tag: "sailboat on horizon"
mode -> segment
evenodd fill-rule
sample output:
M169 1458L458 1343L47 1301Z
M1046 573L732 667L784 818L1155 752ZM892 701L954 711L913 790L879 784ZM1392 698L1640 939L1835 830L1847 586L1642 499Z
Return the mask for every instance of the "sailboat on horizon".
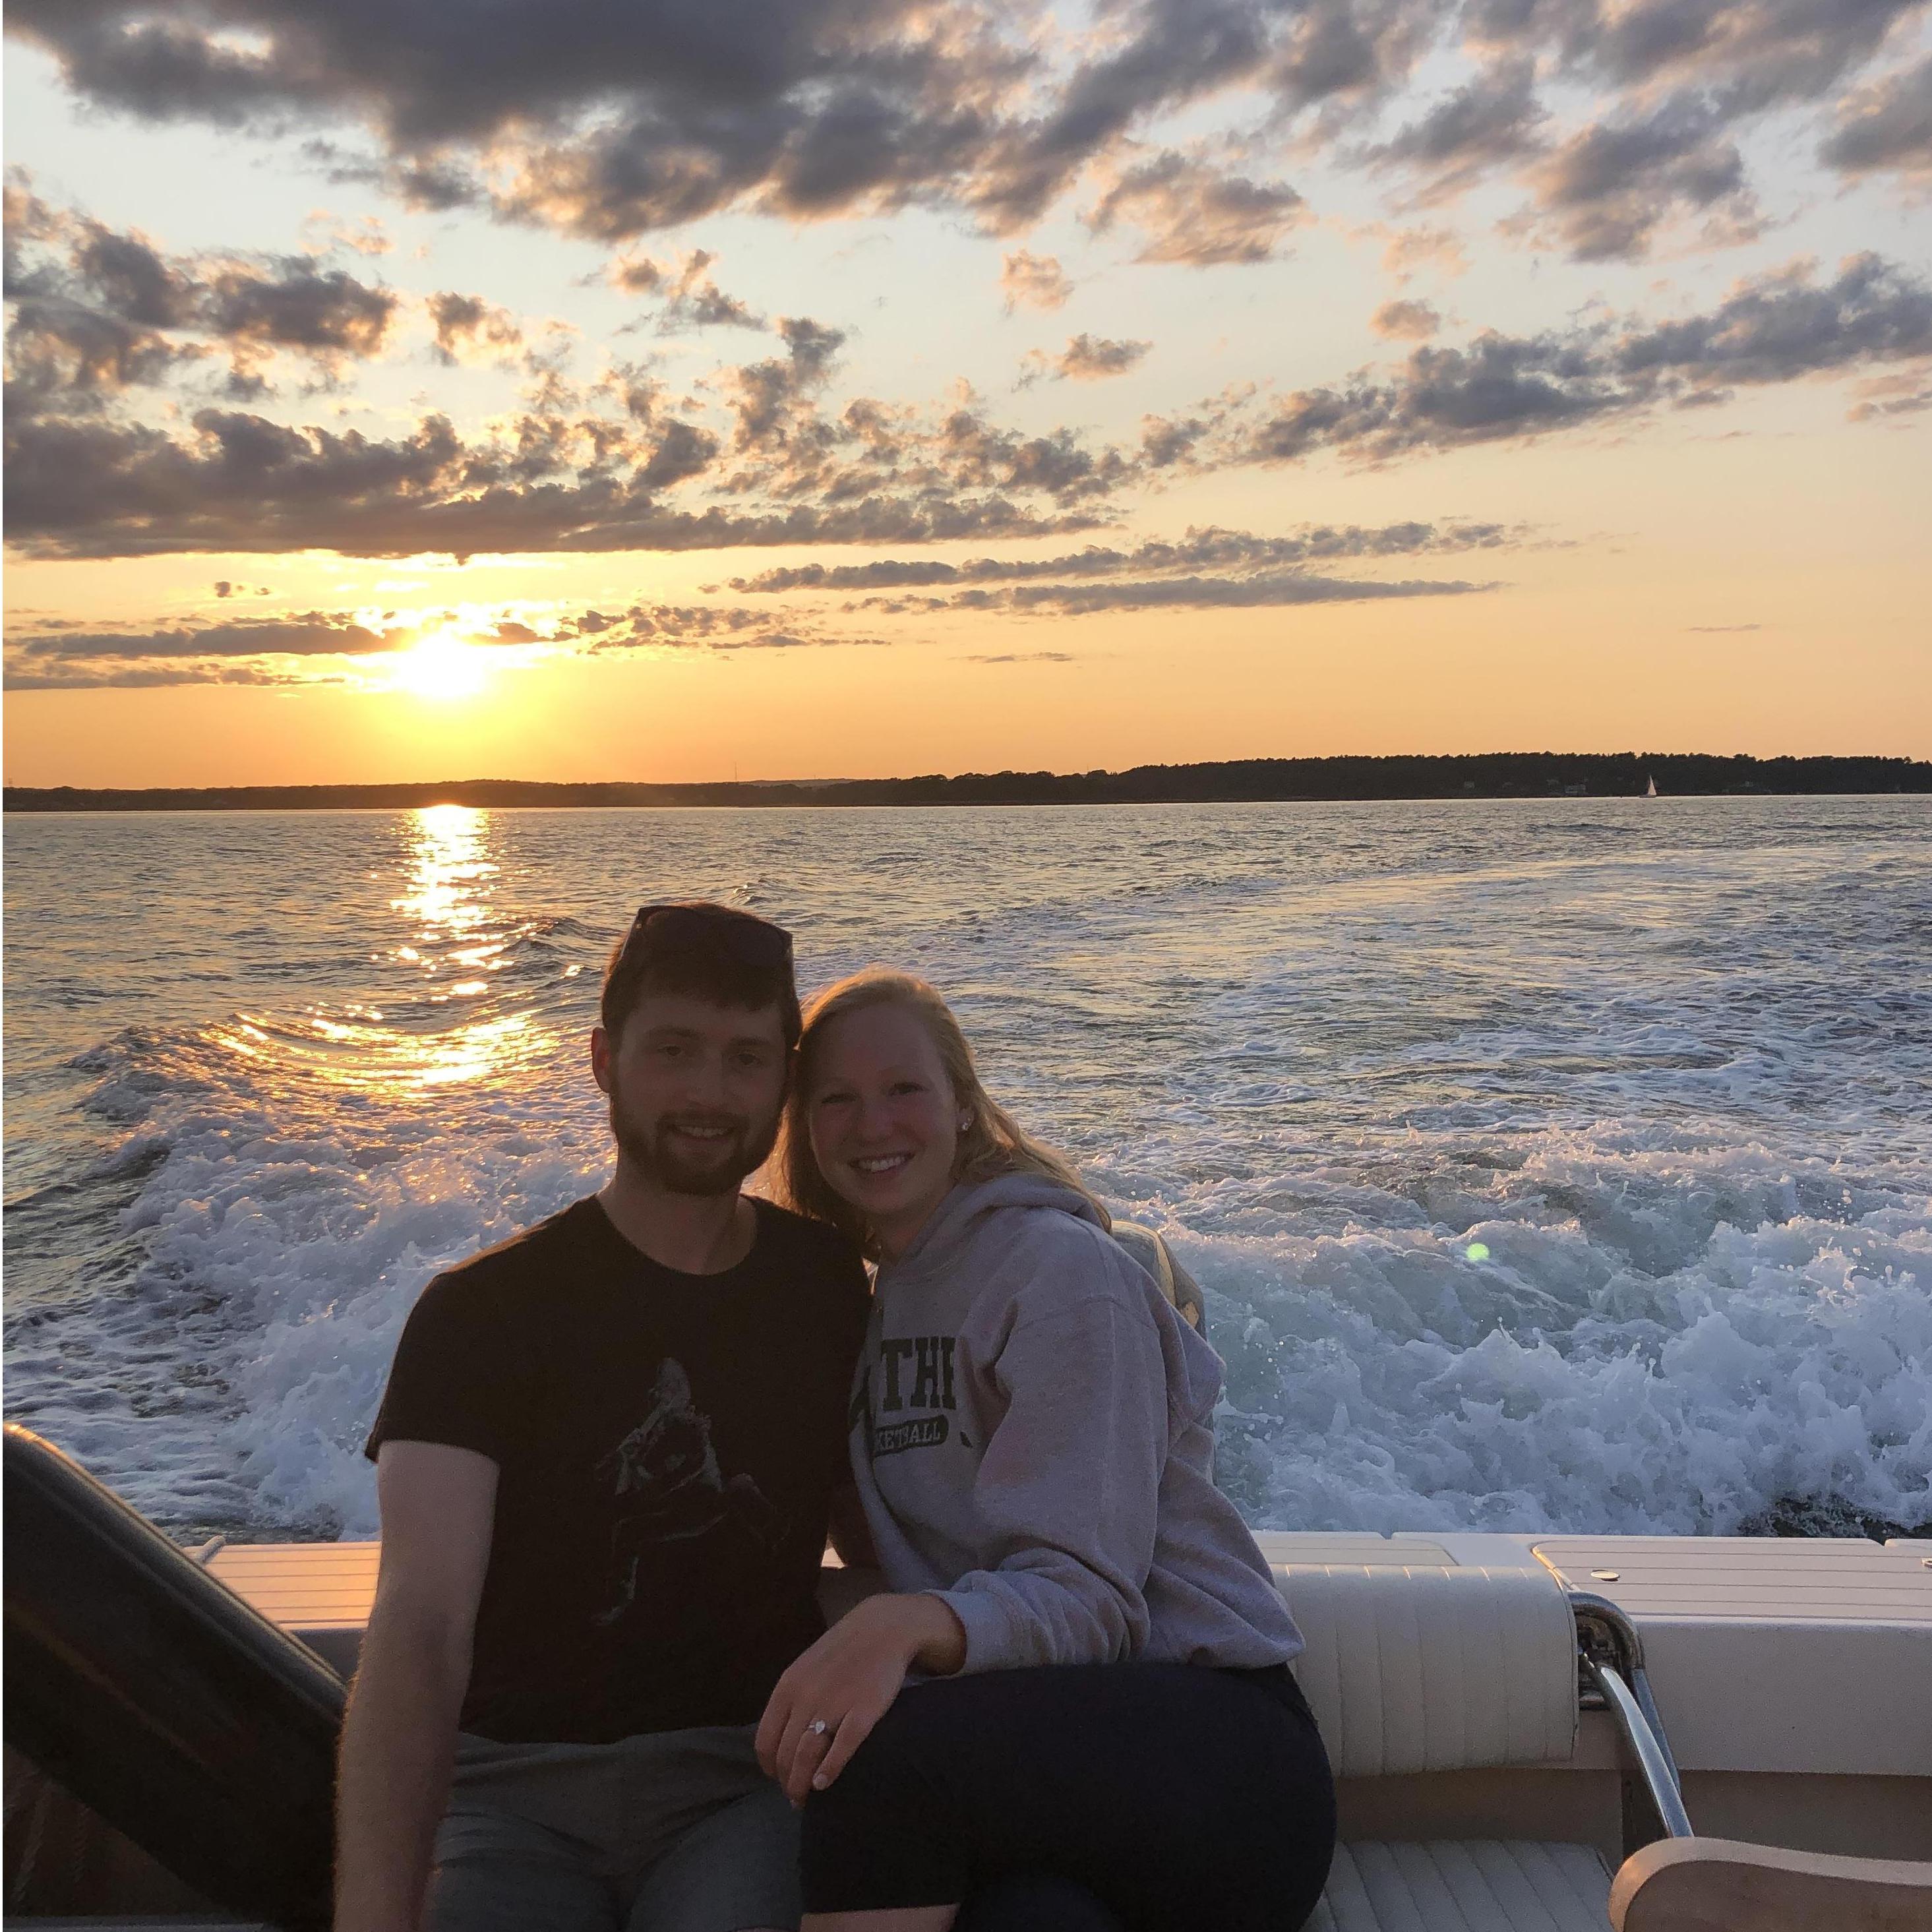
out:
M1656 799L1659 795L1654 775L1648 775L1646 797L1651 799Z

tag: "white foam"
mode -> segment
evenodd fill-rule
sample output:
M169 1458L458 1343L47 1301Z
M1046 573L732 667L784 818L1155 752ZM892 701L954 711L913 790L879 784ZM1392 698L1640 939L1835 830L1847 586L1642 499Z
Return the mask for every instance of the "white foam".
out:
M612 885L648 847L662 868L638 896L718 888L793 922L812 979L884 956L925 970L956 997L992 1082L1033 1126L1074 1148L1117 1208L1164 1228L1206 1288L1212 1335L1228 1363L1220 1476L1259 1527L1726 1532L1792 1498L1910 1526L1932 1521L1932 824L1862 800L1852 809L1793 801L1778 842L1742 841L1718 808L1689 844L1658 850L1658 820L1461 819L1447 808L1132 814L510 814L430 838L376 816L279 822L229 820L222 852L178 861L202 959L228 962L232 984L158 970L152 943L104 960L86 874L50 834L8 824L10 1165L32 1178L9 1205L9 1404L167 1525L260 1534L373 1534L374 1485L360 1450L407 1306L434 1270L554 1211L602 1178L608 1137L582 1060ZM290 939L253 909L298 850L342 901ZM117 830L146 876L207 829L154 820Z

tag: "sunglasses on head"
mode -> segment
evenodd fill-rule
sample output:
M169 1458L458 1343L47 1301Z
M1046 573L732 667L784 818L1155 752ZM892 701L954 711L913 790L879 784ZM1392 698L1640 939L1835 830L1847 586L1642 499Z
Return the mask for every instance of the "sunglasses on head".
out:
M790 969L793 957L793 938L788 931L757 916L725 907L700 902L664 902L644 905L639 909L622 946L624 958L698 944L722 950L741 964L762 969Z

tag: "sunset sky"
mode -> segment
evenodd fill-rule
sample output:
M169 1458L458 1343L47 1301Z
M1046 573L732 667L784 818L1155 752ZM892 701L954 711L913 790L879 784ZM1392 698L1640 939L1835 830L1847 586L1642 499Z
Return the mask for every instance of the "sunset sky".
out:
M638 779L868 776L1350 752L1619 748L1932 754L1932 6L1896 0L1167 0L1085 7L871 1L14 0L8 10L6 777L14 784L185 784L501 777Z

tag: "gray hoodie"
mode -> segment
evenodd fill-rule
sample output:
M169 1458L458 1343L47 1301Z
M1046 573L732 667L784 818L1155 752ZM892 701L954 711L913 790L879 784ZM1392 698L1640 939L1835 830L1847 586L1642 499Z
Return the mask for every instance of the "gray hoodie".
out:
M1302 1642L1246 1525L1211 1480L1212 1414L1221 1387L1221 1363L1132 1258L1109 1239L1079 1194L1042 1177L1020 1174L954 1188L902 1258L882 1266L854 1396L853 1462L870 1528L891 1588L940 1594L960 1617L968 1640L965 1670L1136 1659L1254 1668L1293 1658Z

